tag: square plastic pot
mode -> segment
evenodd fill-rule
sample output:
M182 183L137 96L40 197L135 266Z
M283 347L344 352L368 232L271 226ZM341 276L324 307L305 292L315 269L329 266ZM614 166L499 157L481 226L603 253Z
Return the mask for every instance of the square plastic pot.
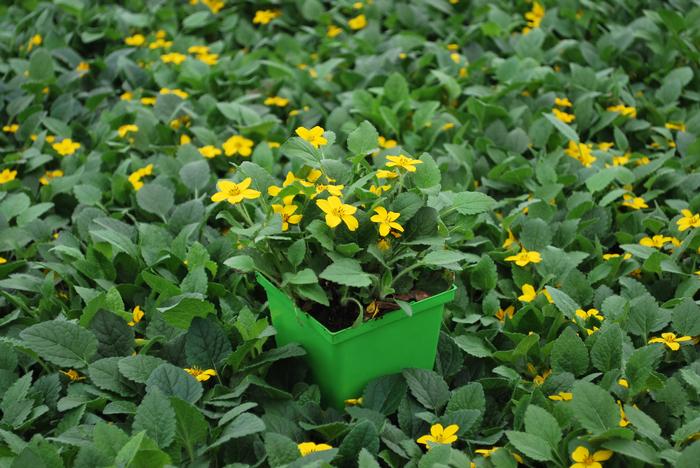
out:
M346 399L360 397L366 384L377 377L397 373L407 368L419 368L432 369L434 365L444 306L454 298L456 287L411 304L413 313L410 317L401 310L389 312L379 318L365 322L358 327L332 332L310 315L298 309L290 298L259 273L256 278L267 294L272 323L276 330L276 342L279 347L289 343L299 343L306 351L306 358L315 382L319 385L324 403L341 409Z

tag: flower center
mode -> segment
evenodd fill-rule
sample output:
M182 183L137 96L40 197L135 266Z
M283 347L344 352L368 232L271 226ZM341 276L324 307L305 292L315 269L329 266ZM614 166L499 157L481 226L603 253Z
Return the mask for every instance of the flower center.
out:
M332 212L333 214L334 215L341 218L346 215L344 208L342 206L340 207L334 208Z
M230 188L227 192L229 196L236 196L240 195L241 192L238 186L233 186L235 187Z

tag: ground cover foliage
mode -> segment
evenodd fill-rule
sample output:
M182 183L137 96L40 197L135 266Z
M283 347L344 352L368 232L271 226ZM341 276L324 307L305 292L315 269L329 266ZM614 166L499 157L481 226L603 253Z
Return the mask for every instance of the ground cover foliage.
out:
M0 5L0 414L0 466L365 466L695 466L700 456L700 364L698 360L700 264L700 86L700 8L691 1L531 2L440 0L400 1L142 1L24 0ZM434 370L412 369L374 381L342 411L325 408L296 344L276 348L263 294L252 273L267 264L256 248L305 238L279 251L291 264L275 273L296 295L323 303L323 290L377 285L388 293L395 277L372 277L365 255L379 262L405 243L440 285L457 284L457 297L446 309ZM301 218L279 196L328 198L312 170L321 170L338 184L360 165L369 177L337 190L358 212L362 242L346 219L328 220L321 206L309 203ZM419 163L399 163L401 184L375 176L399 154ZM388 194L399 219L366 210ZM220 180L235 181L242 197L214 194L232 189ZM324 246L313 262L305 242ZM390 223L398 220L405 237Z

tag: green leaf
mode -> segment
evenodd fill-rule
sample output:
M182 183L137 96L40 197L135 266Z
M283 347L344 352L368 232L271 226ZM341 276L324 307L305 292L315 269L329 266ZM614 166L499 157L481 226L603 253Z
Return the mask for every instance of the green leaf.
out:
M579 143L579 138L576 132L567 124L558 119L552 114L548 113L542 115L564 136L566 140L570 140L576 142L574 143Z
M441 177L440 169L430 154L424 152L419 159L423 164L416 165L416 171L412 176L416 186L422 189L426 189L440 185Z
M200 161L194 161L184 165L180 170L179 173L180 178L185 185L192 191L202 191L207 185L211 176L209 166L207 162L203 160Z
M438 410L443 407L450 397L449 389L443 378L438 374L433 371L425 369L405 369L402 373L407 383L412 395L424 406L429 409Z
M579 306L572 298L562 291L558 289L551 286L546 286L546 290L549 292L556 307L569 319L574 320L575 315L575 311L580 308Z
M78 201L83 204L91 206L98 204L100 201L102 196L102 192L99 188L92 185L77 185L73 187L73 191Z
M300 458L300 453L296 442L285 436L274 432L266 432L264 443L267 456L267 461L270 466L284 466Z
M153 356L142 354L137 354L137 355L127 357L120 359L118 364L119 372L127 378L138 383L145 384L152 373L152 372L162 364L167 363L163 359Z
M94 334L98 342L98 354L103 357L116 356L126 356L131 354L134 349L134 333L133 328L128 326L127 322L122 318L113 313L103 310L99 310L90 323L90 329Z
M366 120L365 120L353 131L348 136L347 142L349 151L354 154L366 154L374 150L378 147L378 133L372 124Z
M151 374L146 383L147 391L157 389L166 396L174 396L194 404L202 396L203 390L201 384L192 376L180 368L168 363L165 363L156 368Z
M379 439L376 427L369 420L363 420L352 429L345 437L339 447L338 455L342 458L348 460L354 460L361 449L365 448L372 454L376 454L379 449Z
M528 433L515 431L506 431L506 436L516 449L524 454L528 457L538 461L553 461L552 450L545 439L536 435Z
M117 394L123 397L133 395L133 390L130 386L128 381L120 374L119 365L120 357L108 357L95 361L89 365L88 370L91 382L101 389L108 390Z
M457 269L459 263L466 260L466 261L474 263L478 261L480 258L472 254L466 254L458 251L450 250L435 250L427 253L421 260L422 263L428 265L442 266L445 267L454 265Z
M625 374L630 385L629 390L630 396L634 396L647 388L647 380L660 362L664 354L664 346L660 345L648 345L641 348L636 349L630 356L625 367Z
M366 448L362 448L359 453L358 458L358 468L381 468L380 464L376 460L373 456Z
M50 53L45 48L41 48L32 54L29 64L29 78L32 80L45 81L54 78L54 69L53 60Z
M163 186L156 183L147 183L136 194L138 206L144 210L155 215L164 216L170 211L174 204L174 196L171 190Z
M484 342L482 338L475 334L471 334L469 335L461 335L453 338L458 347L469 355L481 358L492 356L492 351Z
M232 351L232 347L224 330L211 318L203 319L196 316L192 321L186 336L185 352L188 364L197 366L201 368L210 368L217 369L219 365Z
M409 97L409 87L407 82L403 75L397 72L393 72L386 80L384 86L384 95L390 102L397 103L407 100Z
M166 448L171 444L175 436L176 424L175 412L172 407L169 400L157 388L153 388L145 396L138 407L134 418L133 427L135 431L145 430L147 435L153 439L159 447Z
M250 413L243 413L226 426L220 435L214 443L210 445L210 449L221 445L230 440L243 437L264 431L266 427L262 419Z
M604 442L603 447L624 456L636 459L646 463L649 465L658 465L659 461L656 450L647 444L639 441L619 439L615 439Z
M377 411L386 415L394 413L397 409L407 390L407 385L403 377L399 374L392 374L394 375L382 376L371 381L366 385L362 396L363 400L363 407Z
M591 360L593 365L602 372L620 369L622 365L622 343L623 335L620 327L616 322L602 328L598 333L596 340L591 350Z
M496 202L492 197L480 192L460 192L453 195L453 202L449 209L453 209L464 215L472 215L482 213L490 210L495 206Z
M190 454L195 453L195 446L206 441L209 426L201 412L196 407L185 401L175 397L170 397L170 403L175 415L175 441L186 448L186 452Z
M364 287L369 286L372 282L372 276L362 271L362 266L357 260L346 258L340 258L323 270L320 274L320 278L339 284L354 287Z
M222 263L230 268L246 273L255 271L256 267L253 258L247 255L240 255L229 258Z
M163 313L163 319L169 324L175 327L183 329L188 329L192 320L196 317L203 318L215 311L214 305L206 301L194 297L182 296L172 299L175 303L169 306L159 307L158 310Z
M287 257L289 261L295 268L299 266L302 262L306 254L306 244L304 239L299 239L291 244L287 250Z
M624 408L625 414L630 423L636 428L638 432L656 443L663 443L665 442L661 436L661 428L654 419L635 406L625 404Z
M94 334L74 323L60 320L41 322L25 329L19 334L26 346L48 361L62 367L70 367L78 369L86 367L90 359L97 352L97 340Z
M608 392L594 384L584 381L576 381L573 387L573 398L570 404L574 412L574 416L587 431L594 435L602 433L610 429L617 428L619 420L619 410L613 398Z
M588 351L585 345L581 339L571 327L567 327L554 342L550 356L552 370L556 372L569 372L577 376L584 374L588 370L589 360Z
M487 255L483 255L480 260L470 271L470 283L474 288L485 291L489 291L495 288L498 280L497 268L495 262Z
M145 431L141 431L133 436L119 451L115 459L115 466L122 466L132 468L145 468L160 467L170 464L171 460L167 454L159 449L156 443L146 435Z
M674 309L672 315L672 324L675 332L681 335L686 335L691 336L700 335L700 307L690 298L686 296Z
M549 445L553 450L557 450L558 444L562 437L562 432L558 422L554 416L544 409L538 406L530 404L525 411L525 429L527 433L540 436L547 441Z

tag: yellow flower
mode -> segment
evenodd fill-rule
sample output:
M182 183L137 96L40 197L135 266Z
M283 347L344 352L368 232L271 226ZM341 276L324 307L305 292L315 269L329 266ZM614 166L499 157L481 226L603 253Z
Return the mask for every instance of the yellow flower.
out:
M682 217L679 219L677 221L678 230L682 232L690 228L700 228L700 214L694 214L688 209L681 210Z
M541 292L542 296L543 294L547 300L550 304L554 303L553 298L552 298L550 293L545 289L542 289Z
M572 103L571 102L567 97L561 98L556 97L554 102L556 106L565 107L572 107Z
M608 260L615 258L620 257L620 254L616 253L606 253L608 254L603 254L602 258L607 261ZM622 256L624 260L628 260L633 256L629 253L626 253Z
M540 375L535 375L533 378L533 383L536 385L541 386L551 374L553 372L550 370L546 370Z
M521 301L528 303L532 301L536 298L537 294L533 286L526 283L521 287L522 295L517 298Z
M569 141L567 149L563 152L569 156L577 160L586 167L589 167L598 159L591 154L592 144L587 144L577 143L573 141Z
M614 143L610 142L601 142L597 144L598 148L602 151L606 151L613 147L614 147Z
M686 127L684 123L678 122L669 122L665 124L665 128L670 129L668 130L673 130L685 132L686 131Z
M144 185L141 181L142 178L147 175L151 175L153 168L153 164L149 164L142 168L137 170L129 175L128 179L131 184L136 191L140 190Z
M601 461L605 461L611 458L614 452L607 450L595 451L592 455L587 448L583 446L578 446L571 455L572 460L577 463L572 464L569 468L602 468Z
M184 100L188 98L189 94L186 92L182 90L176 88L176 89L163 88L158 92L161 94L173 94Z
M599 330L599 327L593 326L591 329L585 328L585 330L589 336L593 334Z
M375 214L369 220L379 224L379 235L385 238L393 228L394 229L403 233L404 229L396 220L400 217L400 213L389 211L380 206L374 208Z
M574 121L575 119L575 115L562 111L556 108L552 108L552 112L555 116L556 118L565 123L570 123Z
M409 172L416 172L415 165L424 163L423 161L415 159L410 158L403 155L397 156L387 156L387 160L390 161L386 163L386 167L398 167L406 170Z
M7 263L7 259L1 256L0 257L0 265Z
M382 251L390 250L391 246L391 242L390 238L381 238L377 243L377 247Z
M620 378L617 382L619 385L625 388L629 388L629 384L627 380L624 378Z
M378 170L376 173L376 177L379 179L391 179L395 178L399 176L399 174L393 171L387 170Z
M127 134L131 132L135 133L138 132L139 128L137 125L133 124L125 124L127 125L123 125L118 128L118 135L122 138L124 138Z
M515 309L513 305L509 305L505 310L499 308L495 315L497 319L501 322L505 322L505 318L511 319L513 318Z
M180 145L183 145L191 143L191 139L188 135L184 134L180 136Z
M188 53L197 55L210 53L209 52L209 47L205 45L193 45L195 46L190 46L187 50Z
M90 65L86 62L81 61L76 68L77 72L82 75L90 71Z
M461 60L461 57L459 53L454 52L450 54L450 57L453 62L459 64Z
M238 154L241 156L246 157L250 156L252 153L253 141L240 135L233 135L224 142L222 146L225 154L228 157Z
M392 139L388 139L382 136L378 136L378 145L382 148L388 149L393 148L397 146L397 141Z
M225 2L222 0L202 0L202 3L208 7L213 14L217 14L225 5Z
M604 321L604 316L600 314L600 313L597 309L593 308L592 308L585 311L582 309L577 309L575 312L576 316L584 320L593 317L600 321Z
M364 6L365 5L361 2L357 2L353 3L353 8L356 9L362 9ZM371 3L371 0L370 1L367 3Z
M245 199L256 199L262 194L258 191L248 188L253 180L249 177L239 183L235 183L229 180L219 180L217 184L219 191L210 198L214 202L227 201L232 204L236 204L241 202Z
M348 21L348 26L353 30L360 30L367 26L367 21L365 15L361 14L349 20Z
M323 137L324 132L323 128L319 126L315 126L314 128L308 129L304 127L298 127L295 131L296 134L303 139L311 144L314 148L318 149L319 147L327 144L327 139Z
M623 197L624 200L621 206L625 206L637 210L644 208L648 208L648 206L643 198L639 197L634 197L626 193Z
M527 27L523 28L522 34L527 34L534 28L539 28L542 20L545 15L545 11L543 7L539 2L535 1L531 10L524 14L527 23Z
M129 101L131 101L133 98L133 93L129 91L125 91L121 96L120 94L120 100Z
M517 254L512 256L506 257L505 260L515 262L519 266L525 266L531 263L540 263L542 259L540 253L536 251L529 251L522 247L521 251Z
M450 129L454 128L455 124L451 122L447 122L440 128L444 131L450 130Z
M279 142L269 141L268 140L267 144L270 149L278 148L282 145Z
M606 111L619 113L626 117L637 118L637 113L636 108L631 106L626 106L622 104L613 106L609 106Z
M78 381L83 380L86 378L80 375L77 371L73 369L69 369L68 371L64 371L60 370L59 372L65 375L72 381Z
M200 54L196 56L197 60L198 60L208 65L212 66L217 64L218 62L219 54L210 53L206 53L204 54Z
M626 427L630 423L625 414L622 404L619 400L617 400L617 404L619 407L620 416L620 420L618 424L621 427Z
M15 123L16 124L12 124L3 126L3 131L7 133L13 133L13 134L17 132L19 128L19 125Z
M185 368L184 370L195 378L196 380L200 382L209 380L212 376L216 376L217 372L213 369L201 369L195 366L191 368Z
M39 180L40 184L43 185L48 185L52 179L59 177L62 177L64 174L62 170L56 170L52 171L46 171L44 175Z
M28 51L31 51L35 46L39 46L42 44L43 40L42 36L39 34L35 34L35 35L31 37L28 43Z
M331 196L327 199L321 199L316 201L317 206L325 213L325 220L327 225L332 228L338 227L342 220L350 231L354 231L358 228L359 224L358 220L353 216L357 209L354 205L343 204L339 197L335 196Z
M476 449L475 452L476 453L483 456L484 458L488 458L496 452L500 447L493 447L489 449Z
M517 242L517 240L514 235L510 229L507 230L508 236L505 240L502 245L503 248L509 248L513 243Z
M140 102L144 105L149 105L151 106L156 104L157 100L155 97L142 97L140 100Z
M255 12L255 16L253 19L253 24L260 24L265 25L269 23L274 19L280 16L282 14L278 11L272 10L259 10Z
M326 35L330 38L334 38L343 32L342 28L339 27L334 25L329 25L327 29Z
M288 99L281 97L277 96L273 96L265 99L264 104L270 106L274 106L283 107L288 105L289 101Z
M62 140L62 141L58 143L54 143L52 146L53 149L63 156L73 155L81 146L81 144L77 142L73 142L70 138L67 138Z
M286 203L283 205L277 204L273 204L272 206L274 213L280 214L282 218L282 231L287 231L290 224L298 224L302 219L302 215L298 214L294 214L299 206L292 204L284 202Z
M141 34L134 34L134 35L126 37L124 40L125 44L130 46L134 46L138 47L143 45L145 42L145 37Z
M573 396L572 393L568 392L560 392L557 394L548 396L549 399L555 401L568 401L572 400Z
M14 170L5 169L2 171L0 171L0 185L7 183L16 179L17 172L18 171Z
M354 406L358 406L363 404L363 398L361 397L357 398L347 399L343 402L347 405Z
M203 157L208 158L213 158L223 153L222 152L221 150L212 145L206 145L206 146L199 148L198 149L199 152Z
M665 244L672 241L671 237L660 235L654 235L652 238L648 237L644 237L640 239L639 244L643 246L659 248L663 248Z
M673 351L678 351L680 347L679 343L687 341L692 340L692 337L686 336L677 337L675 333L668 332L666 333L662 333L660 337L654 337L649 340L648 343L661 343L665 345Z
M165 63L174 63L174 64L178 65L182 63L186 60L187 56L183 54L176 52L165 54L160 56L161 60Z
M369 189L370 192L379 197L382 193L387 191L391 189L391 185L382 185L376 186L372 184Z
M621 156L616 156L612 158L613 167L614 166L622 166L626 164L630 161L629 153L626 154Z
M322 451L331 450L333 447L327 444L317 444L313 442L306 442L298 444L298 448L300 452L302 457L313 453Z
M132 320L127 324L132 327L139 323L145 315L145 314L142 310L138 304L137 306L135 306L132 312Z
M164 40L164 37L159 37L149 45L149 49L153 50L161 48L163 48L167 49L171 47L173 43L172 41L168 41Z
M457 441L457 433L460 427L456 424L451 424L445 428L440 424L431 425L430 434L424 435L417 439L417 443L425 445L429 450L432 445L449 445Z

